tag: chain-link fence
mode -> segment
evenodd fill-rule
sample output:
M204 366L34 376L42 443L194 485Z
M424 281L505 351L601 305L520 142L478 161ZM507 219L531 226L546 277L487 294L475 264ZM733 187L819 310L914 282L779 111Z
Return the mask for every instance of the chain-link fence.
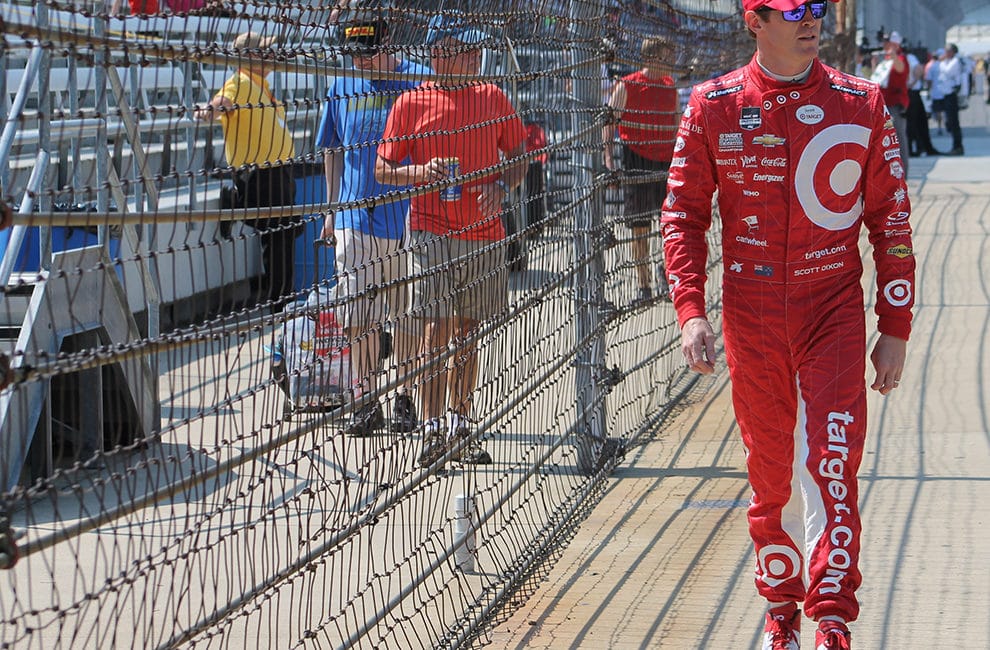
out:
M0 394L0 561L0 642L6 647L457 647L484 642L486 629L533 591L629 446L662 435L662 422L686 386L675 315L664 295L659 227L628 228L638 215L623 209L621 193L633 184L663 184L664 172L636 175L603 167L603 128L622 119L606 107L616 79L641 68L640 45L645 37L675 44L668 68L677 90L736 65L750 53L735 2L707 0L346 3L132 0L128 3L9 3L2 6L0 198L14 213L14 226L2 232L0 316L12 385ZM721 261L712 257L709 304L717 318Z

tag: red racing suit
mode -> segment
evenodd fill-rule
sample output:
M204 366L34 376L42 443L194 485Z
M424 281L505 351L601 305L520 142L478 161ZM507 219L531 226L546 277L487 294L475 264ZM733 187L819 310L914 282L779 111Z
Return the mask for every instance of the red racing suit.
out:
M876 308L880 332L907 340L910 330L915 268L909 221L910 207L897 135L877 85L814 62L805 82L780 82L764 74L754 58L747 66L695 88L678 130L662 221L668 280L680 324L705 315L706 233L712 223L712 197L717 189L723 252L723 329L735 414L747 452L747 467L753 493L747 515L757 557L756 580L758 591L771 602L802 601L811 619L835 614L850 622L858 616L860 522L856 476L863 452L866 418L866 333L859 238L864 223L868 231L878 278Z

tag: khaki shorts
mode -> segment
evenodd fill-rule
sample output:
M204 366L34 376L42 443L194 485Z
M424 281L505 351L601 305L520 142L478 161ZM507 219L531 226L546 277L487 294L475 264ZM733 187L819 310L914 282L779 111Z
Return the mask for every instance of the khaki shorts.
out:
M352 229L334 229L334 236L336 240L335 265L337 280L335 295L338 300L352 298L336 309L336 316L345 328L367 329L374 325L389 321L399 326L408 321L409 301L411 288L408 282L395 282L409 278L410 268L410 251L402 246L402 240L381 238Z
M508 307L508 273L505 262L505 248L500 243L487 240L465 240L439 236L425 231L410 231L410 242L413 273L419 276L414 285L412 301L413 314L422 318L437 320L455 317L482 322L501 313Z

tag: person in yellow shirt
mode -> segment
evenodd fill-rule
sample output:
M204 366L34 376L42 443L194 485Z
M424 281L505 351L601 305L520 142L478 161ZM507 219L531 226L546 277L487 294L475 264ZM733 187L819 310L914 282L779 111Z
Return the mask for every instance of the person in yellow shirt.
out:
M225 208L260 208L293 205L295 201L295 186L292 171L295 150L292 136L287 128L285 105L274 97L266 80L274 37L264 37L254 32L239 34L232 44L237 56L253 58L240 61L240 66L206 106L195 111L196 118L202 120L219 120L223 128L226 158L234 177L233 200ZM264 272L257 297L259 301L277 300L293 290L294 242L298 227L292 218L274 219L260 216L246 222L260 231Z

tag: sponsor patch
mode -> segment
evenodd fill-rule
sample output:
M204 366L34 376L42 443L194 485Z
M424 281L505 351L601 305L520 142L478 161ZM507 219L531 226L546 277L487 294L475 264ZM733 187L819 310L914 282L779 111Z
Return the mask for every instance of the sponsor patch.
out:
M887 254L903 259L909 257L913 256L913 249L904 244L900 244L898 245L887 249Z
M741 273L743 270L743 266L741 263L737 262L733 262L730 266L730 271L737 273Z
M674 152L678 152L684 149L687 144L682 136L678 136L675 142L674 147Z
M785 180L785 176L781 175L763 174L758 173L753 175L753 180L763 182L782 182Z
M716 165L719 166L733 166L733 167L738 165L738 159L734 158L716 158Z
M732 172L727 174L727 178L741 185L745 184L745 177L744 173L740 171Z
M759 230L759 221L758 216L754 215L743 217L742 221L747 224L750 233Z
M743 89L743 85L739 84L734 86L711 91L705 94L706 99L713 99L739 92Z
M898 307L906 306L911 301L912 295L912 288L911 283L907 280L902 279L889 282L884 289L884 295L891 306Z
M765 147L774 147L782 145L786 142L786 139L772 134L763 134L753 138L752 143L755 145L762 145Z
M765 167L770 167L781 168L786 167L788 162L787 158L783 157L777 157L773 158L765 157L761 161L761 165Z
M762 126L762 112L760 107L743 107L740 114L739 123L740 128L744 130L756 130Z
M896 158L898 159L902 156L899 148L896 149L889 149L884 152L884 157L885 161L889 161Z
M767 248L769 245L767 240L762 240L751 237L747 237L740 235L735 237L735 241L741 244L763 248Z
M757 156L747 156L745 155L741 157L742 166L745 168L755 168L757 165Z
M830 84L831 89L844 93L862 97L867 95L867 91L838 85L833 83L834 84Z
M910 213L902 211L888 215L886 222L888 226L894 226L906 223L910 217Z
M890 163L890 175L896 179L901 180L904 176L904 171L903 167L900 162L895 160Z
M742 151L744 147L743 137L742 133L723 133L719 135L719 152L734 151Z
M773 277L774 273L774 267L767 265L754 265L754 274L764 277Z

